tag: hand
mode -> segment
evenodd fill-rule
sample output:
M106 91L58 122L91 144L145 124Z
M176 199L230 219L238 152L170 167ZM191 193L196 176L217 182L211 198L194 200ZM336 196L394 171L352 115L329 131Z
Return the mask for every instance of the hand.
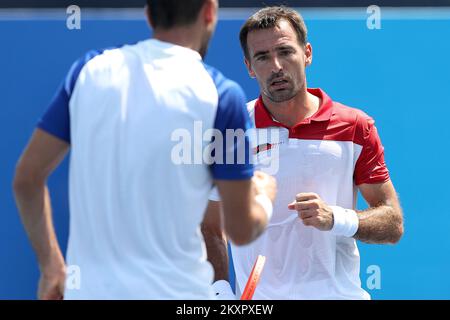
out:
M64 290L66 278L65 265L61 265L57 267L48 267L42 270L40 278L38 288L38 300L62 300L64 296Z
M272 202L274 202L277 192L277 185L276 180L275 178L260 171L255 171L254 175L252 179L255 192L256 195L263 194L263 195L267 195Z
M296 195L296 200L287 206L291 210L296 210L300 219L302 220L305 226L310 226L314 227L319 230L324 231L328 231L332 229L334 222L333 215L333 211L317 194L313 193L300 193Z

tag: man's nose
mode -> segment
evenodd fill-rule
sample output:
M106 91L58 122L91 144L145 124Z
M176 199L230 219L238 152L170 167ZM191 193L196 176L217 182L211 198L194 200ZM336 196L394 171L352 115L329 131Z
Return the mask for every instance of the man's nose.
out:
M278 72L282 71L282 65L279 59L277 58L279 57L274 57L272 60L272 72L275 73L280 73Z

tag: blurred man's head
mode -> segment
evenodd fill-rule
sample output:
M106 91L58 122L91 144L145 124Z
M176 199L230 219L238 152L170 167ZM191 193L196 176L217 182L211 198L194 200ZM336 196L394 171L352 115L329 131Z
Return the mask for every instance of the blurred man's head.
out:
M199 51L203 57L206 53L209 42L214 31L217 23L218 0L147 0L147 13L150 24L156 33L160 30L166 31L172 29L189 28L194 28L198 32L201 39L201 47Z
M256 77L263 95L274 102L283 102L294 98L300 90L305 89L306 83L305 68L312 63L312 47L307 41L307 29L301 15L294 10L284 7L269 7L260 10L248 19L241 29L240 40L245 57L245 62L252 77Z

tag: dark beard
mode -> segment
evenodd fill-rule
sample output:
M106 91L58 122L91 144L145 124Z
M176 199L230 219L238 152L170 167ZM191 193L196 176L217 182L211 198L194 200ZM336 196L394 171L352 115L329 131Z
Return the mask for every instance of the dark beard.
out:
M267 98L273 102L278 103L279 103L291 100L292 99L297 95L298 91L295 91L294 88L292 88L288 90L283 90L283 92L281 93L274 92L270 92L268 89L266 93Z

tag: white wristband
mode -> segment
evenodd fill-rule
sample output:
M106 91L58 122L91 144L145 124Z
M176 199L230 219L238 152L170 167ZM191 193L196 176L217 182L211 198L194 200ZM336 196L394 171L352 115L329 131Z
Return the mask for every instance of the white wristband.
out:
M256 202L260 204L263 208L266 213L267 217L267 221L270 221L271 218L273 213L273 206L272 202L268 196L264 194L257 194L255 198Z
M236 297L231 288L231 286L229 282L225 280L218 280L212 284L212 286L215 292L217 300L232 300L236 299Z
M338 206L329 206L332 208L333 212L334 223L332 229L330 230L333 234L338 236L353 237L356 233L358 229L359 225L359 219L357 214L354 210L348 209L343 208Z

